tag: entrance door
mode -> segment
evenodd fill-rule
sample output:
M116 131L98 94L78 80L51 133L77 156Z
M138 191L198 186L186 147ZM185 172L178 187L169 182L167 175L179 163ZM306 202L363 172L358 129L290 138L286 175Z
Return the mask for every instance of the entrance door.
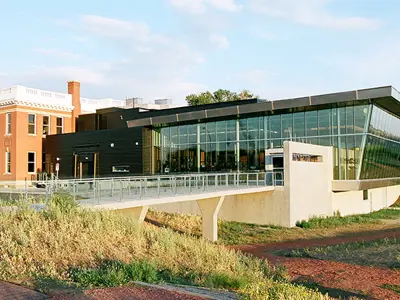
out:
M275 185L279 186L283 186L283 182L284 166L284 160L283 155L276 155L272 156L273 174L275 182Z
M97 153L80 153L75 156L75 176L81 179L86 178L92 178L96 176L97 174L96 170L97 166Z

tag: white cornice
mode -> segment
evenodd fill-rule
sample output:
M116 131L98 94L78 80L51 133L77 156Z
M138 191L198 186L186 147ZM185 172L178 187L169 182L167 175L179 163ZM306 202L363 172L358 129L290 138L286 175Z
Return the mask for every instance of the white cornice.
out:
M8 99L10 100L6 100L0 101L0 107L9 106L13 105L22 106L45 109L62 111L67 112L72 112L74 108L73 106L55 104L47 103L42 103L26 101L22 101L13 99Z

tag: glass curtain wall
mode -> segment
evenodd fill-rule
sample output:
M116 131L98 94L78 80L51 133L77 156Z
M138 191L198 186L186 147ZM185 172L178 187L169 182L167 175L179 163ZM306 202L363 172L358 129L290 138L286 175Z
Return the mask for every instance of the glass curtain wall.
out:
M284 140L288 140L334 147L334 179L357 179L360 173L362 146L366 141L367 120L369 115L370 105L359 105L333 108L254 117L248 117L242 116L236 119L168 127L157 128L153 129L160 133L160 145L156 145L161 152L158 156L161 161L154 164L160 167L156 173L164 173L166 168L171 172L213 172L250 171L265 170L265 150L271 148L282 148Z
M400 177L400 119L393 115L376 106L373 106L370 124L369 127L369 132L366 143L365 148L362 169L360 179L366 179L389 178Z

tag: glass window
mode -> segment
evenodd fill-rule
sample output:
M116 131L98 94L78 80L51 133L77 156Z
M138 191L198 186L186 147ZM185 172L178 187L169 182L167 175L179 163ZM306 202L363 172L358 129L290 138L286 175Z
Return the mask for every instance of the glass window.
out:
M220 122L216 122L217 137L217 141L226 141L226 121L218 121Z
M170 128L171 142L173 145L177 145L179 143L178 136L178 127L175 126Z
M292 139L293 133L293 115L291 114L285 114L283 115L282 116L282 130L283 138L288 139Z
M239 132L240 140L248 140L247 123L248 120L244 118L239 120Z
M36 153L34 152L28 152L28 173L35 173L36 169Z
M259 118L257 117L255 118L249 118L247 121L247 126L248 140L254 140L259 139Z
M346 108L346 134L350 134L354 133L354 108L353 106L349 106L347 107Z
M11 113L7 113L6 116L6 134L9 134L7 135L11 134Z
M215 142L216 140L216 123L214 122L209 122L211 123L206 123L206 132L208 139L207 137L207 142Z
M306 127L306 133L308 137L317 137L318 135L318 112L316 111L309 111L305 113Z
M50 134L50 117L48 116L43 116L43 127L42 129L43 135L47 135Z
M235 120L228 120L227 123L227 141L236 141L236 125L237 121Z
M32 134L32 135L36 134L36 115L32 114L28 114L28 134Z
M295 140L300 141L300 138L305 137L305 113L303 112L293 113L293 135L295 139Z
M339 129L339 133L343 135L344 134L346 134L346 107L340 107L339 109L338 107L339 123L338 125Z
M178 126L179 130L179 144L186 144L188 143L187 126L185 125L180 125L182 126Z
M197 143L197 125L188 125L188 129L189 143Z
M56 122L56 133L58 134L62 134L63 132L63 118L61 117L57 117Z
M333 134L331 132L332 127L331 124L332 117L331 119L331 110L327 109L328 110L319 110L318 113L318 126L319 136L325 136Z
M6 161L5 160L6 164L5 173L10 174L11 172L11 156L10 152L6 152L5 155L6 153L6 157L5 159Z
M363 105L359 106L355 106L354 109L354 132L357 133L364 133L365 131L366 124L369 107L368 105Z

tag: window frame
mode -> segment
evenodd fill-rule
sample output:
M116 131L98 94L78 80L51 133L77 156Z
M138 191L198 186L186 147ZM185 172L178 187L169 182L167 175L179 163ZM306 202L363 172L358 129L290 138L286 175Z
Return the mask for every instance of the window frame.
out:
M28 113L28 135L32 135L32 136L36 135L37 131L37 115L33 113ZM32 124L29 122L29 117L30 115L34 116L34 123ZM29 126L31 125L35 126L34 127L34 133L30 133L29 130Z
M63 128L64 122L64 118L62 117L56 117L56 134L61 134L65 133L64 132ZM61 126L58 125L58 120L61 119ZM60 128L61 128L61 132L59 133L58 130Z
M5 174L11 174L11 154L8 150L6 153L5 151Z
M51 123L51 119L50 115L43 115L42 118L42 134L43 136L50 135L50 131L51 129L50 125ZM46 125L48 128L47 134L44 133L44 129L45 125L44 122L44 118L48 117L46 118L48 118L48 124Z
M37 165L36 159L37 161L36 152L34 151L28 151L27 164L28 170L28 174L36 174L36 163ZM29 161L29 154L32 153L34 154L34 162L33 160L34 167L33 169L35 170L32 172L29 171L29 166L32 162Z
M9 113L6 113L6 135L10 135L12 134L12 130L11 125L12 119L11 112L7 112Z

